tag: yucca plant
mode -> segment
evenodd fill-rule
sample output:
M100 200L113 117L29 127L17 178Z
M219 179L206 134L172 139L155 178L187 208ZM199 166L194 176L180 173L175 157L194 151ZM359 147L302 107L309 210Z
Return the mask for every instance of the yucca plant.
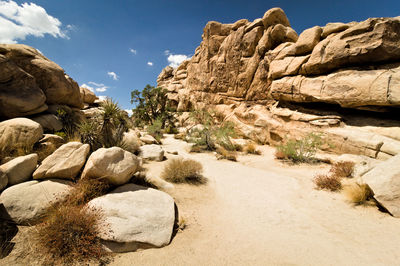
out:
M104 147L109 148L107 147L117 146L121 140L124 132L128 129L127 126L127 122L126 122L121 109L119 108L118 103L110 99L108 99L102 103L101 106L103 110L100 116L101 124L100 130L102 139L102 143Z

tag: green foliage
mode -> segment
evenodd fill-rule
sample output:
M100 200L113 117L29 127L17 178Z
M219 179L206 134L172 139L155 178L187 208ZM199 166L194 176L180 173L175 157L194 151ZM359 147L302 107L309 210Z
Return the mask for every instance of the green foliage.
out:
M277 152L284 155L285 158L290 160L294 162L312 162L317 151L323 144L322 135L314 133L310 133L303 138L299 140L292 140L294 139L289 140L284 144L279 145L277 148Z
M65 134L67 139L70 138L74 137L76 133L76 127L79 122L80 122L79 119L72 110L64 109L58 109L57 112L57 117L59 118L63 125L63 131Z
M172 107L169 100L167 96L167 90L160 87L155 87L148 85L141 91L135 89L131 93L131 104L135 103L136 107L132 110L135 121L136 126L153 125L157 120L161 120L161 128L165 128L167 126L173 126L175 121L174 113L175 111Z
M148 126L147 128L147 132L152 136L153 136L159 143L162 137L163 137L162 122L160 118L159 118L155 120L153 124Z
M58 131L58 132L53 133L58 136L64 138L62 139L66 139L66 133L62 131Z
M205 110L196 110L191 113L191 117L196 123L201 125L203 127L194 129L190 133L189 140L194 143L198 146L204 146L206 150L215 150L217 145L219 145L230 151L236 150L236 146L231 142L230 138L236 136L233 122L223 122L220 124L214 120L212 113Z

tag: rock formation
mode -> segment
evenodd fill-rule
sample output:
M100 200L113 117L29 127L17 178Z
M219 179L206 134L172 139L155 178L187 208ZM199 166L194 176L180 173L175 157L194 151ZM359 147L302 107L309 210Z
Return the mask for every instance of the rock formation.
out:
M340 23L329 23L323 27L317 26L304 30L299 36L290 26L289 20L280 8L273 8L265 13L263 18L252 21L240 20L231 24L223 24L213 21L206 24L202 36L203 40L191 59L185 61L175 69L168 66L160 74L157 81L159 86L168 89L170 99L174 102L179 112L208 106L224 114L227 120L235 122L243 135L263 143L276 144L288 137L298 137L312 131L323 132L332 143L333 150L365 155L375 158L386 159L400 152L400 138L397 134L400 124L394 117L398 112L400 105L400 18L371 18L363 22ZM369 110L364 112L355 110Z

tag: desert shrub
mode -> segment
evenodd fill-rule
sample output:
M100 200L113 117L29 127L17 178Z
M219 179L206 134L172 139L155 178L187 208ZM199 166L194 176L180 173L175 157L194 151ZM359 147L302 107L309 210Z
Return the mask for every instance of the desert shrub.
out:
M353 172L355 163L354 162L346 161L340 161L342 162L338 162L332 165L330 172L335 176L340 177L348 178L352 177Z
M313 157L317 151L323 144L322 138L321 134L311 133L299 140L292 139L285 142L287 143L282 144L277 147L277 151L284 154L284 158L286 158L296 163L299 162L311 162L315 159Z
M236 153L233 151L228 150L226 149L222 146L218 146L216 150L217 154L217 159L226 159L232 161L237 161Z
M343 191L344 194L349 201L355 204L363 204L368 201L368 200L373 199L374 194L370 187L366 184L353 183L348 185L344 186Z
M48 209L44 218L36 227L35 244L41 255L48 258L49 264L86 264L90 262L102 263L109 257L103 248L99 238L98 238L100 230L98 226L103 218L102 213L98 210L92 208L88 208L85 204L92 199L104 195L109 188L109 184L101 180L87 179L81 179L76 183L63 200L54 202Z
M252 154L261 155L261 151L257 149L257 146L253 143L250 143L246 144L243 148L244 152L248 154Z
M61 131L57 131L59 132L55 132L54 134L63 138L64 139L66 139L66 135L65 132Z
M147 133L152 136L159 142L160 142L163 136L162 123L161 119L156 119L152 124L147 127Z
M185 140L186 138L186 133L178 133L174 135L175 140L176 139Z
M182 183L201 184L205 183L206 179L202 176L203 166L198 162L190 159L176 158L168 161L165 165L160 177L170 182L177 183Z
M101 118L101 124L100 128L101 136L101 142L103 147L107 148L115 146L122 140L123 134L128 129L126 120L123 112L118 105L119 104L111 99L107 99L106 101L102 102L101 106L103 110L100 116Z
M225 149L233 151L237 148L231 141L230 139L236 135L235 133L234 124L231 122L224 122L220 124L216 123L212 115L209 111L205 110L196 110L191 113L191 118L198 124L202 125L202 128L198 128L191 131L189 135L189 141L193 142L197 145L202 147L206 147L206 150L215 150L217 145L223 146Z
M56 264L54 265L64 264L68 265L73 264L85 264L91 261L97 262L101 262L107 257L107 253L103 248L99 238L98 239L99 232L98 223L102 218L101 214L98 210L89 209L81 205L77 206L59 206L51 210L44 221L36 226L36 243L37 251L43 256L48 258L46 260L49 265Z
M167 96L167 90L160 87L155 87L148 85L141 91L135 89L131 93L131 103L137 105L133 110L133 116L135 119L135 126L153 125L156 120L160 120L162 130L166 127L174 127L174 123L176 119L174 115L175 110L171 102Z
M336 191L341 190L342 186L340 179L341 178L335 177L337 176L323 175L317 175L314 179L314 183L318 189L324 189L332 191Z
M80 121L79 117L71 110L69 109L63 109L61 108L57 110L57 116L61 122L62 122L63 126L62 132L64 132L66 137L66 139L75 137L76 133L77 125Z

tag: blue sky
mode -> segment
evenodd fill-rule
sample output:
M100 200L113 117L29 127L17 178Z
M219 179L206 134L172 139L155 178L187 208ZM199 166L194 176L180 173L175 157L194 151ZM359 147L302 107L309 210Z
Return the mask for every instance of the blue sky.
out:
M265 11L276 6L281 7L287 15L293 28L300 34L304 29L317 25L322 26L329 22L345 22L365 20L369 17L387 17L400 16L400 0L362 1L288 1L238 1L234 0L224 1L151 1L126 1L60 0L6 1L0 0L0 41L23 43L39 49L45 56L59 64L74 79L81 85L85 84L97 90L95 94L109 96L118 101L123 109L131 109L130 94L131 89L142 89L147 84L156 85L156 78L164 67L186 56L190 57L201 41L202 30L208 21L213 20L225 23L231 23L243 18L250 21L262 17Z

